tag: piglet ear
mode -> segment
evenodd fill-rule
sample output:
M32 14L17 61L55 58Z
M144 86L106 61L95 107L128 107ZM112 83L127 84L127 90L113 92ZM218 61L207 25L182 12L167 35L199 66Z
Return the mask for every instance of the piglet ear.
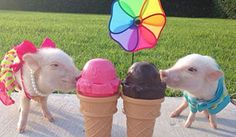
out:
M41 59L38 55L37 53L28 53L23 56L23 60L28 67L34 72L36 72L40 67L39 62Z
M211 72L208 74L208 79L211 80L216 81L217 80L225 74L220 70L215 70Z
M50 38L46 37L42 43L40 47L41 48L56 48L56 45Z

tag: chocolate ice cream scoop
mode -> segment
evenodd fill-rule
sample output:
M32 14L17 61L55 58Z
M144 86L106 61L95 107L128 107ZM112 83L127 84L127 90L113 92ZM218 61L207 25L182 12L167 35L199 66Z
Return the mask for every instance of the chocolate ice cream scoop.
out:
M155 65L152 64L147 62L135 62L129 69L128 74L126 78L122 83L123 89L123 94L129 97L139 99L159 99L164 97L164 93L166 88L166 84L161 82L160 75L158 70Z

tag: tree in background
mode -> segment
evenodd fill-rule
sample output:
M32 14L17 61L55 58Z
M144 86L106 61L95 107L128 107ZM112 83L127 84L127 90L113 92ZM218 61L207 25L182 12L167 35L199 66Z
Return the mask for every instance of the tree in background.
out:
M232 18L236 19L236 0L213 0L214 5L216 14L216 16L231 18Z
M0 0L0 9L11 10L19 10L34 11L57 12L83 13L109 14L111 10L111 5L113 0ZM236 0L161 0L164 9L167 16L191 17L215 17L232 18L236 18Z

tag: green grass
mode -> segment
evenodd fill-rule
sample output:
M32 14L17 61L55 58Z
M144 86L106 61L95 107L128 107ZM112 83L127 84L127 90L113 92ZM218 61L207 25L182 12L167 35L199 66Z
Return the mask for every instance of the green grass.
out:
M73 57L79 69L82 69L83 65L90 59L99 57L111 60L116 65L118 75L122 80L125 76L128 68L131 64L131 54L124 51L108 36L108 28L109 16L103 15L70 14L45 13L27 12L4 11L0 11L0 56L3 56L5 52L9 50L12 46L20 43L25 39L33 41L36 45L40 44L44 37L48 36L54 40L57 43L58 47L64 50ZM158 66L158 68L164 69L173 65L177 59L191 53L195 53L206 54L215 58L225 72L227 87L230 93L236 93L236 20L216 19L203 19L179 18L169 17L165 28L156 47L150 50L144 50L135 54L135 61L148 61L153 63ZM178 95L178 93L167 90L166 95L173 96Z

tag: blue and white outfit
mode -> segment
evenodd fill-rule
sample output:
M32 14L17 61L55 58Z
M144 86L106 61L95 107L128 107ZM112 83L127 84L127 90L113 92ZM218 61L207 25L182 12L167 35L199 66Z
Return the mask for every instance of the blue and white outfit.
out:
M197 111L202 112L200 111L206 110L210 113L208 114L216 114L225 108L230 102L230 97L225 86L224 79L224 77L221 77L218 81L218 85L214 98L213 98L210 100L204 101L206 100L200 100L196 98L190 97L186 91L184 91L184 96L186 100L188 103L189 107L191 111L191 112L196 113Z

